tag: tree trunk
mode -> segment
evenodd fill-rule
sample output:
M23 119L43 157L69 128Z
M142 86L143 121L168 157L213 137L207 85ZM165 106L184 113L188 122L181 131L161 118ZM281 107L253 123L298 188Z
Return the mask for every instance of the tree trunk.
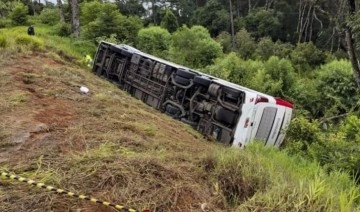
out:
M77 38L80 36L80 28L79 13L78 0L71 0L71 4L72 18L72 28L73 36Z
M65 18L63 8L62 0L57 0L57 5L59 12L60 20L63 24L65 22Z
M232 51L235 51L235 42L234 23L233 17L232 4L232 0L229 0L230 9L230 13L231 29L232 45Z
M347 37L345 37L347 45L347 49L349 57L350 60L353 68L353 72L354 78L359 88L360 88L360 69L359 64L354 46L355 46L355 43L350 26L346 26L345 35ZM348 0L349 8L349 14L354 16L356 7L355 3L355 0Z

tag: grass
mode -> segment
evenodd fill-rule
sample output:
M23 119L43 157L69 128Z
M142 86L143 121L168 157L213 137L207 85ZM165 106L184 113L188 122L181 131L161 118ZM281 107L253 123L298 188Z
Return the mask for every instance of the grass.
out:
M360 189L346 173L336 172L328 173L317 164L306 161L300 157L290 156L283 152L254 143L243 150L234 149L204 140L200 134L187 125L162 114L130 96L112 84L67 61L65 57L58 54L59 49L69 55L76 56L79 50L71 45L72 39L51 36L51 29L37 27L37 34L44 44L44 49L20 51L13 55L3 53L4 61L0 61L0 92L5 95L0 96L0 169L37 180L51 185L80 193L90 194L100 199L122 204L140 209L149 208L153 211L201 211L201 206L211 211L360 211ZM0 211L113 211L108 208L87 202L55 194L17 182L0 178ZM20 132L28 132L31 136L22 144L13 143L14 137ZM11 35L6 51L16 50L16 44ZM26 28L16 27L1 32L18 34ZM89 95L79 94L79 88L83 84L91 90ZM45 124L49 130L43 131L34 130L39 123Z

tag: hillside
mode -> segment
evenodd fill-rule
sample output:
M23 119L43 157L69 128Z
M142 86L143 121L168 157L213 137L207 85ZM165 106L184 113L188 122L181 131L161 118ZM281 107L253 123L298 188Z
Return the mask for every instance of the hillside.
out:
M172 119L149 107L120 90L114 85L96 76L76 62L78 58L71 56L66 52L56 50L54 46L49 46L45 37L40 37L39 48L24 48L9 41L9 47L1 49L0 58L0 171L6 171L61 188L80 193L84 193L105 200L139 209L148 208L152 211L202 211L201 206L206 211L347 211L359 209L359 191L347 174L336 172L329 174L317 165L274 149L266 149L259 145L250 146L245 150L232 149L206 140L187 125ZM22 183L1 178L0 183L0 211L114 211L114 209L86 201L55 194ZM81 94L79 88L83 85L90 89L90 94Z

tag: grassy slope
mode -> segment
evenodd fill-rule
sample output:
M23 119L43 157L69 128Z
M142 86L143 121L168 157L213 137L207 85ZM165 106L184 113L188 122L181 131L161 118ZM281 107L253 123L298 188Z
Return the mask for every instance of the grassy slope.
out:
M315 164L303 161L299 158L291 158L279 151L255 145L241 151L228 148L203 140L197 132L136 100L110 83L69 62L80 56L83 50L71 47L74 41L49 35L49 29L37 27L40 50L28 51L33 47L19 47L14 39L25 30L24 26L0 31L7 40L7 48L0 51L0 152L0 170L5 170L59 187L82 193L90 194L98 198L135 207L140 209L149 208L153 211L201 211L200 205L205 203L208 211L247 211L252 210L273 211L347 211L359 209L359 190L345 174L335 173L328 175ZM85 211L113 211L112 209L87 202L53 194L21 183L0 179L0 211L74 211L78 209ZM78 92L80 85L86 85L91 90L91 95L82 95Z

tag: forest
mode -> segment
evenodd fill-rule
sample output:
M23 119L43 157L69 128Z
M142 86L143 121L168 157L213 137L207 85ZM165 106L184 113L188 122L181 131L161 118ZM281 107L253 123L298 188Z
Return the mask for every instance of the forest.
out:
M94 55L98 41L105 40L112 42L129 44L143 51L256 90L291 101L295 106L293 121L289 129L282 150L288 154L298 156L321 165L329 172L340 170L346 172L359 183L360 179L360 102L359 98L360 76L359 59L360 49L360 3L354 0L299 0L295 2L290 0L226 0L117 0L111 1L71 0L65 1L57 0L56 4L48 1L44 2L33 0L1 0L0 5L0 28L34 25L36 34L37 26L47 26L55 36L71 38L74 46L83 49L82 54ZM0 34L0 48L6 46L6 38Z

